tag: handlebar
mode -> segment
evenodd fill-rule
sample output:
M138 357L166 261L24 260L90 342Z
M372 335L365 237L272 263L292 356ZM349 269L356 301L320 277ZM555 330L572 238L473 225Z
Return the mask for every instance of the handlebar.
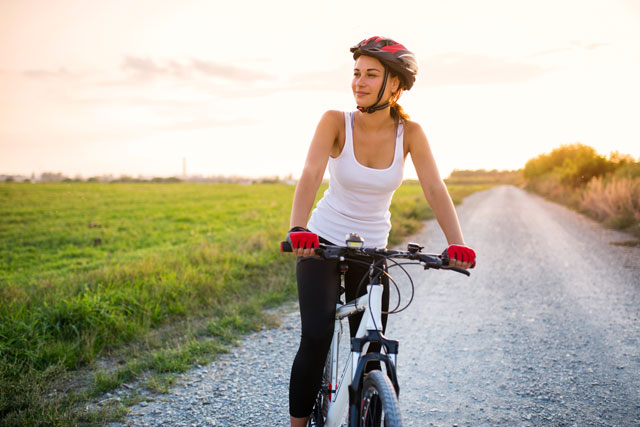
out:
M405 259L417 261L426 269L430 268L435 269L451 270L465 275L470 277L470 272L459 267L449 266L449 259L446 252L440 255L419 253L421 246L409 243L408 247L409 251L390 250L382 248L349 247L345 246L336 246L321 243L318 248L314 249L315 254L326 260L337 260L342 257L357 256L365 256L374 258L392 258ZM281 252L292 252L292 247L288 241L281 241L280 246Z

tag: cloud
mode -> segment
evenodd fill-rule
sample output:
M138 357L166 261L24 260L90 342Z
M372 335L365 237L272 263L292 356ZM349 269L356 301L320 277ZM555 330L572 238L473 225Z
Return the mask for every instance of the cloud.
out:
M570 46L567 46L550 49L545 50L537 52L528 57L535 58L550 55L562 53L573 53L581 51L590 51L609 46L609 43L605 43L597 42L587 43L580 41L572 41Z
M434 86L480 84L511 83L530 80L539 77L547 71L539 65L480 55L459 53L453 52L434 56L420 63L420 69L417 82L420 86Z
M166 69L156 65L154 61L150 59L131 56L126 55L124 59L121 67L123 70L152 75L166 74Z
M169 60L162 64L148 58L126 55L121 65L122 70L131 74L137 80L151 80L160 77L171 77L179 79L188 79L193 78L194 74L207 77L218 78L231 81L250 83L262 80L272 80L274 77L266 73L260 72L255 72L249 69L238 67L234 65L226 63L221 63L194 58L185 63L175 60Z
M209 118L189 120L177 121L164 125L158 126L157 129L175 131L191 130L230 126L243 126L252 125L260 122L254 118L244 117L240 117L232 119L213 119Z
M269 75L265 73L253 72L249 70L236 67L232 65L218 63L211 61L192 59L191 66L196 70L208 76L217 77L237 81L273 80L273 76Z
M56 70L35 69L25 70L20 73L27 78L36 79L59 78L66 78L73 77L73 74L63 67Z
M174 77L180 79L186 79L190 77L189 70L175 60L169 60L163 65L159 65L153 59L127 55L125 55L121 64L120 69L129 75L129 78L123 81L119 81L109 84L124 84L151 81L160 78Z
M283 91L296 91L300 90L321 91L336 89L344 81L340 88L349 84L351 69L347 67L340 67L329 70L305 72L289 75L276 76L265 71L263 66L257 65L239 66L235 64L218 62L197 58L160 60L149 57L133 55L124 55L118 67L114 70L105 69L79 72L73 72L64 67L57 69L35 69L19 71L19 74L26 78L40 80L63 77L74 80L82 90L108 88L110 92L113 87L125 88L131 86L141 88L148 83L163 81L173 85L177 88L197 88L199 93L222 97L245 97L264 96ZM99 96L92 99L83 96L83 100L99 103ZM103 102L110 102L112 95L108 91ZM259 57L258 62L272 62Z

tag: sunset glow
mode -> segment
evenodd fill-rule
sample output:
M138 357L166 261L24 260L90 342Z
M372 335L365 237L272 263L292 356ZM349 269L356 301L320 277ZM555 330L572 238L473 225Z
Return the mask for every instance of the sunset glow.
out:
M102 174L181 175L185 158L188 174L264 176L299 174L318 119L326 109L354 110L350 86L353 63L348 48L367 36L382 35L399 40L416 54L420 68L416 86L401 98L402 107L425 129L443 176L453 169L517 169L528 159L565 143L582 142L605 154L615 150L640 157L640 1L550 1L524 2L498 1L406 1L396 7L388 2L317 2L312 5L284 0L272 2L162 1L126 1L92 2L69 0L10 0L0 3L0 174L37 174L48 171L87 177ZM411 166L407 168L406 177L416 176Z

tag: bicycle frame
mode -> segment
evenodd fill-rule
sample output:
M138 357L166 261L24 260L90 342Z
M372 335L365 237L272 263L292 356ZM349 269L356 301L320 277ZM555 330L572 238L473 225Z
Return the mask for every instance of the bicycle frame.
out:
M362 393L366 364L370 361L377 361L385 364L385 372L372 374L366 381L384 381L386 385L381 387L385 390L386 400L393 399L393 392L388 386L393 386L396 396L400 395L396 371L396 364L398 349L398 341L387 339L382 333L382 295L383 285L379 284L381 274L386 274L386 264L381 269L378 261L392 258L412 261L407 264L418 264L427 269L443 269L450 270L470 276L467 270L450 265L447 250L440 255L419 253L423 247L415 243L409 243L406 251L389 250L382 248L369 248L363 247L364 242L359 235L352 233L346 237L346 246L340 246L320 244L315 253L325 259L344 261L346 256L355 255L362 255L373 258L369 274L370 283L367 287L364 295L344 305L337 304L333 335L325 373L329 372L327 388L319 391L310 423L314 419L321 425L332 427L341 427L348 403L350 405L348 425L359 425L361 413L360 401ZM342 320L357 312L364 312L356 333L351 340L351 351L341 375L338 380L339 346L342 329ZM289 237L279 244L282 252L292 252L293 244ZM400 419L396 401L392 406L387 406L395 423ZM380 344L382 352L366 353L371 341ZM366 416L372 415L364 409ZM410 274L405 270L412 284ZM403 265L394 261L395 265Z
M386 339L382 334L382 285L374 283L367 285L367 293L353 301L343 305L337 303L334 329L334 333L330 349L330 372L329 387L327 399L328 409L325 427L337 427L342 425L351 394L351 404L357 401L355 394L359 395L365 363L370 360L379 360L386 363L387 372L398 393L399 389L395 370L398 342ZM357 333L352 340L351 351L338 382L339 345L342 332L342 320L347 317L360 311L364 311ZM377 353L371 354L365 354L371 340L380 342L387 351L387 355ZM364 352L366 357L361 357Z

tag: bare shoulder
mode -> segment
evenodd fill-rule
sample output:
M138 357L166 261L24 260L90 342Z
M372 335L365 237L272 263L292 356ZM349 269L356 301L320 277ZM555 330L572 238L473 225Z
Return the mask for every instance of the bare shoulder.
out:
M421 125L417 122L410 120L406 120L404 124L405 132L406 136L412 139L422 137L426 138L424 131Z
M317 127L314 140L321 141L322 144L328 144L331 156L335 157L340 154L340 152L344 143L344 116L343 112L335 110L328 110L323 115Z
M426 135L423 129L419 123L411 120L406 120L404 124L405 144L405 148L410 152L415 149L428 143Z
M343 112L336 110L327 110L323 115L320 120L319 126L320 125L338 130L344 125L344 116Z

